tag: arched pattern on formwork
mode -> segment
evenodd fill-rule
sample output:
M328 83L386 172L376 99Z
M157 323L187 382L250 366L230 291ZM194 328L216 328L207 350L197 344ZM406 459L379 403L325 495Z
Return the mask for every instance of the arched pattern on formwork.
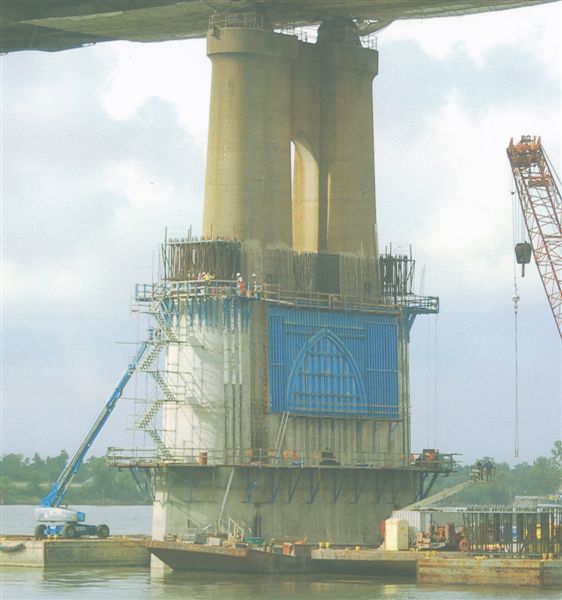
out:
M287 401L288 409L293 413L346 415L355 411L357 406L365 405L366 401L365 387L358 366L343 342L329 329L323 328L310 338L297 356L288 378Z
M318 252L319 212L319 166L311 145L302 131L292 139L292 202L293 248L298 251Z

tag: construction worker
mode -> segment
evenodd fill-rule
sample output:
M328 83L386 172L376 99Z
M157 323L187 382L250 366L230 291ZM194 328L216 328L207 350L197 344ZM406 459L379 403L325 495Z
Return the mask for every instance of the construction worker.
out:
M486 481L491 481L493 478L493 473L495 470L492 459L487 459L484 464L485 477Z
M236 276L237 294L240 296L245 294L245 287L243 279L241 273L237 273Z

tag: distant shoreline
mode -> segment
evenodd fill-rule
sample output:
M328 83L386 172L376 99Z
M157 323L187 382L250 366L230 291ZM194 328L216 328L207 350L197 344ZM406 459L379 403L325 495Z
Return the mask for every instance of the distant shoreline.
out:
M71 504L81 506L105 506L109 507L118 506L152 506L152 503L138 503L116 502L95 502L83 503L79 502L77 503L64 503L63 506L69 505ZM0 506L26 506L35 507L39 506L39 502L35 503L25 502L12 502L6 503L0 502Z

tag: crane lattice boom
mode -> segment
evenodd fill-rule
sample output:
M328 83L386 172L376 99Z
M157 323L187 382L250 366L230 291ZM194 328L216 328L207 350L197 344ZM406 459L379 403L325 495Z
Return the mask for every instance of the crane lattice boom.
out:
M557 186L554 173L550 166L542 147L540 137L523 136L516 145L511 138L507 151L515 181L517 191L534 256L561 338L562 336L562 202L560 192Z

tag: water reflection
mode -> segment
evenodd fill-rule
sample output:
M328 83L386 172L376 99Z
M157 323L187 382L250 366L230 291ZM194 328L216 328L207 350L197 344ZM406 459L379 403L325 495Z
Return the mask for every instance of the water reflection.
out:
M11 567L2 569L0 583L0 600L130 600L275 600L279 599L310 600L372 600L380 598L398 600L560 600L560 591L554 590L518 589L418 586L411 580L398 581L380 578L350 577L334 574L303 576L272 576L174 572L136 568L76 568L71 566L63 568L40 569ZM84 507L93 522L107 522L115 534L150 533L151 506L136 507ZM1 506L0 513L3 534L28 532L33 526L33 506Z
M374 600L380 598L398 600L542 600L560 599L560 592L555 590L516 589L420 586L412 582L390 582L381 579L324 575L318 576L273 576L150 571L146 569L111 569L107 568L87 569L60 568L43 570L11 567L2 570L0 596L4 600L51 600L68 599L79 600L102 599L123 600L127 599L174 600L275 600L279 599L312 600Z

